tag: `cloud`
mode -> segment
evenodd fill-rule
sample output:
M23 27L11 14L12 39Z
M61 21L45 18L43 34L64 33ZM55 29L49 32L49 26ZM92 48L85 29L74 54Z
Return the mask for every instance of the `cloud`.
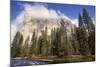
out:
M46 6L42 4L38 3L32 4L25 3L22 5L21 3L21 6L23 10L21 11L19 15L17 15L16 19L12 20L11 23L11 41L12 41L16 33L16 31L18 31L23 23L26 22L30 21L32 17L33 18L58 18L60 16L73 22L73 24L77 25L78 23L77 24L77 19L73 20L72 20L65 15L59 10L49 9L46 7L47 5Z
M57 18L58 16L57 12L55 10L51 9L49 9L43 5L39 4L32 5L26 4L24 4L24 10L27 16L29 17L30 15L30 17L39 18Z
M11 23L11 42L13 41L13 37L14 38L16 33L20 28L23 23L24 19L24 12L22 12L15 18L17 19L12 20Z

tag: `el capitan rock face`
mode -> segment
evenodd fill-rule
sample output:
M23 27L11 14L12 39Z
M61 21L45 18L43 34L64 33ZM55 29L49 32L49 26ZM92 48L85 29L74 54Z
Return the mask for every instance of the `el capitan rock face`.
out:
M20 32L23 36L24 40L23 41L23 46L25 41L29 36L29 39L30 41L33 34L34 30L36 34L38 36L42 35L41 34L41 31L45 30L45 28L46 26L48 30L47 33L49 36L51 34L51 30L55 28L60 28L61 24L65 25L63 26L66 27L66 30L69 37L71 36L71 33L74 33L74 29L77 27L73 24L72 24L70 20L62 16L59 16L55 18L50 17L52 18L40 18L36 17L38 18L32 17L29 18L31 19L27 21L25 18L23 24L21 27L19 31L20 31Z

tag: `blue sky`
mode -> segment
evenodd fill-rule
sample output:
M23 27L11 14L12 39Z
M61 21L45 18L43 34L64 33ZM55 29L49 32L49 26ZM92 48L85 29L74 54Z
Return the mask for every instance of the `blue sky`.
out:
M93 20L94 22L95 20L95 7L93 6L83 5L79 5L65 4L50 3L40 3L32 2L18 1L11 1L11 14L10 12L11 16L11 40L12 42L13 38L18 30L19 30L20 26L23 22L25 19L22 17L25 16L27 11L25 13L25 8L30 9L28 8L32 9L32 11L28 10L28 13L31 15L37 17L35 16L39 16L40 18L40 16L44 17L45 15L45 18L50 16L50 18L53 17L57 16L58 18L60 12L60 15L64 15L64 17L67 17L67 19L70 18L70 21L73 21L71 22L77 26L78 26L78 14L81 13L82 14L83 7L84 8L88 11L90 16ZM30 7L26 7L26 4L30 6L32 6ZM40 5L39 6L38 8L37 8L36 4ZM41 10L39 7L43 8ZM33 8L32 7L35 7L35 9ZM26 20L28 20L27 18ZM29 19L29 16L28 17Z
M56 10L54 11L60 10L61 12L62 13L71 19L77 19L78 18L78 14L81 13L82 13L82 9L85 8L89 13L90 17L92 17L95 21L95 6L83 5L76 5L68 4L64 4L50 3L41 3L47 7L45 8ZM28 2L16 1L12 1L11 4L11 20L14 20L17 16L18 15L19 15L22 10L23 12L23 7L22 7L24 3L25 3L29 4L34 5L34 2Z

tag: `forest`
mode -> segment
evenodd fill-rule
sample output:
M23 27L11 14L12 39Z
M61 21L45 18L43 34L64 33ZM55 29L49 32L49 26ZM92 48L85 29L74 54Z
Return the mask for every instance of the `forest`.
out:
M38 38L37 35L34 30L31 41L31 45L28 44L29 38L27 38L24 45L21 45L23 41L23 35L18 31L15 36L12 43L11 44L11 58L14 58L19 57L24 58L26 57L28 59L46 59L55 60L55 62L59 60L59 62L66 62L83 61L94 61L95 59L95 24L94 24L92 19L89 15L88 11L84 8L83 9L82 13L79 13L78 18L78 27L75 27L74 31L75 31L74 33L70 33L71 35L70 39L69 36L68 38L66 27L65 28L64 23L62 19L61 26L58 28L53 28L51 31L51 35L48 36L47 33L48 29L49 28L45 27L45 30L41 31L41 34ZM81 58L81 60L78 59Z

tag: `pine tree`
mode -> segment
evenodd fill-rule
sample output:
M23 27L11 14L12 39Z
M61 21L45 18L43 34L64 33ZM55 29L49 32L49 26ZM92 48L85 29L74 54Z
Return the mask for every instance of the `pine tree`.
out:
M90 23L89 22L89 17L90 19L89 14L85 8L83 8L83 22L86 24Z
M89 34L88 41L90 51L91 49L91 54L94 55L95 55L95 30L96 29L92 30Z
M66 27L65 24L66 23L62 18L60 30L59 34L60 32L61 42L61 46L58 48L62 49L60 51L62 56L67 55L72 55L74 52L74 50L71 40L70 36L69 38L67 32L68 32Z
M51 36L50 40L51 38L51 42L50 45L51 43L50 53L51 55L55 55L55 40L54 42L55 38L55 28L51 30Z
M42 54L42 40L41 36L39 36L38 41L38 45L37 54L40 55Z
M95 27L91 18L89 15L89 14L85 8L83 10L83 18L85 25L86 23L87 29L85 29L89 31L87 33L88 35L88 45L91 52L91 54L95 54Z
M21 49L23 41L23 37L21 33L18 31L15 36L11 46L11 56L13 57L17 57L21 56Z
M51 33L51 46L52 44L51 49L51 55L58 56L59 54L59 45L58 47L59 44L57 43L60 43L60 40L58 41L59 38L57 37L59 37L58 32L59 29L58 28L56 29L54 28Z
M77 28L77 39L80 46L80 49L79 50L82 55L90 55L90 52L88 43L88 39L87 34L85 30L86 29L81 28Z
M36 42L37 40L36 35L34 30L31 41L30 50L29 54L32 55L33 54L37 54L37 47Z
M77 40L77 30L76 32L77 28L74 28L74 33L71 33L71 37L72 35L71 39L71 43L74 50L73 54L78 55L80 54L79 49L79 47L80 49L79 44Z
M47 56L48 54L48 38L47 31L47 27L45 27L45 30L40 33L42 33L41 38L42 38L41 47L42 54L43 56Z
M92 29L94 29L94 25L92 20L90 16L89 15L88 11L84 8L83 11L83 21L85 25L85 26L89 33Z
M69 51L68 47L68 43L67 34L65 23L62 18L60 30L61 31L57 32L61 34L59 35L61 39L60 38L61 43L59 47L60 51L59 49L59 55L61 56L68 55L68 49Z
M79 27L83 27L83 22L82 17L79 13L78 19L79 25Z
M22 56L25 57L29 56L29 37L28 37L25 42L22 48Z

